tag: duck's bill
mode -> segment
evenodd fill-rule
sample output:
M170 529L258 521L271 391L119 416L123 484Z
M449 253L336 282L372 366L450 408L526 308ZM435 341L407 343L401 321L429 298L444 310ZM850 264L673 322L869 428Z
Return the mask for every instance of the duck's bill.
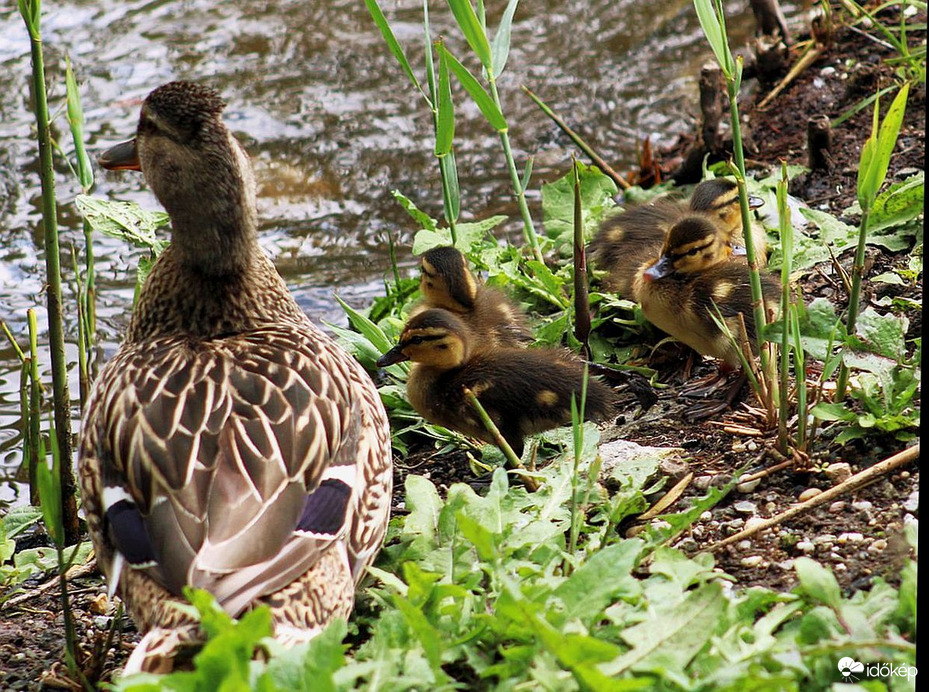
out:
M659 260L646 269L643 273L644 280L649 281L653 281L661 279L674 272L673 260L669 257L663 255Z
M750 209L756 209L762 207L765 203L763 199L759 197L750 195L748 198L748 204Z
M403 353L401 345L397 345L379 358L376 364L379 367L384 367L409 360L409 357L404 353Z
M138 156L138 152L135 139L133 139L114 146L102 153L98 159L98 163L104 168L110 170L141 170Z

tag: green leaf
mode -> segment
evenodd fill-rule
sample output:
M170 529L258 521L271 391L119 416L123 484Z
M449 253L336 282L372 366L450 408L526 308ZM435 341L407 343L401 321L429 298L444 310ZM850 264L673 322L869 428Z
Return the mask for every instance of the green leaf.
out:
M380 8L376 0L365 0L365 4L388 47L388 48L410 80L413 85L423 96L428 103L429 99L415 75L402 47L397 40L386 18Z
M412 201L397 190L393 190L392 194L398 201L407 213L419 224L421 228L434 231L437 227L437 222L419 209Z
M85 195L78 195L74 201L80 213L90 224L94 230L125 241L136 247L146 249L158 255L167 247L168 242L158 237L157 231L169 224L169 218L167 213L146 211L133 202L121 202Z
M451 93L447 61L448 51L439 51L438 108L437 106L435 155L442 158L451 151L454 135L455 124L454 119L454 107Z
M570 171L555 182L541 185L543 220L547 237L556 240L560 253L569 254L573 245L574 223L574 171ZM585 241L589 241L593 236L610 209L615 206L613 199L618 190L615 182L594 166L588 166L579 162L577 166L580 183L581 203L584 211L583 228Z
M871 134L862 148L858 178L858 200L862 209L869 209L885 179L889 164L898 136L904 115L910 84L906 83L897 93L883 121L878 128L879 114L879 98L875 103Z
M898 181L893 183L877 197L873 206L869 220L869 232L876 232L889 228L900 226L918 217L924 211L924 172L921 171L903 181Z
M639 594L641 590L640 584L632 575L632 570L636 566L642 546L640 541L630 539L608 546L595 553L554 590L553 595L563 601L565 614L569 617L578 619L587 626L591 626L601 617L603 610L618 598L625 598Z
M601 672L609 676L615 676L629 669L642 671L655 670L681 671L704 647L713 636L726 606L721 584L715 581L703 585L690 593L677 605L665 611L651 613L649 619L621 631L620 636L634 648L617 659L600 667Z
M60 455L58 449L57 437L53 425L50 424L48 438L51 449L50 460L45 457L44 442L40 440L38 462L36 472L43 517L50 537L58 547L64 547L64 530L62 518L62 500L60 480Z
M856 327L856 332L868 345L873 352L899 361L906 356L905 338L909 327L909 320L903 315L881 314L869 306L859 315Z
M461 223L456 225L457 233L457 240L453 245L466 254L469 254L485 237L489 230L506 221L507 217L503 215L497 215L475 222ZM424 230L418 231L414 237L412 249L412 255L419 255L435 247L452 245L451 236L449 229L443 228L432 231Z
M450 205L450 209L446 208L445 211L447 219L457 221L460 214L460 190L455 153L452 148L448 154L440 158L439 162L441 173L448 187L448 197L447 201ZM447 202L443 196L443 203Z
M337 301L342 307L349 319L351 325L374 345L374 347L380 350L382 354L391 349L393 345L391 341L384 333L379 326L373 323L370 319L347 304L337 294L335 297Z
M75 149L75 154L77 161L77 172L82 189L86 192L93 186L94 182L93 166L85 148L84 139L84 117L77 83L73 73L70 58L66 58L66 67L67 117Z
M472 50L486 69L490 74L493 68L491 49L485 31L469 0L447 0L458 25Z
M423 535L434 541L438 540L438 525L442 502L433 483L427 479L417 475L408 475L405 481L405 504L410 513L404 523L404 533Z
M342 641L347 633L347 624L342 618L336 618L319 634L306 645L283 651L272 658L268 664L268 675L278 689L290 692L335 692L339 688L332 676L345 665L344 647Z
M501 22L495 34L491 44L494 70L494 77L498 78L504 70L508 58L510 46L512 22L519 0L509 0L502 17Z
M459 62L447 49L444 44L438 43L438 49L440 56L444 52L447 56L448 66L457 77L489 123L498 132L505 132L508 128L506 120L495 102L466 67ZM466 5L468 0L463 0Z
M724 38L722 28L714 7L712 0L693 0L694 5L701 27L720 66L727 77L731 77L731 54Z
M794 565L802 591L815 600L833 608L839 607L842 599L840 588L832 572L814 560L804 557L800 557L795 560Z

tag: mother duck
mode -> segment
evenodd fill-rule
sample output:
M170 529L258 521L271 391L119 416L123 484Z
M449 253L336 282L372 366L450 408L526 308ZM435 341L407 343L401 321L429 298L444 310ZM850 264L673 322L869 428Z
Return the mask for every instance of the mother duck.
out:
M143 637L125 670L169 671L180 646L202 641L198 626L179 606L184 586L207 589L232 617L262 604L270 607L275 637L288 645L308 640L334 617L347 617L353 606L355 586L381 545L389 513L392 477L388 420L375 388L363 368L307 319L258 243L255 183L247 153L222 122L223 101L211 88L188 82L171 82L151 92L143 103L135 139L108 150L100 159L104 168L139 170L172 219L172 244L158 259L140 293L124 342L96 380L82 423L79 468L85 512L100 568L124 600Z

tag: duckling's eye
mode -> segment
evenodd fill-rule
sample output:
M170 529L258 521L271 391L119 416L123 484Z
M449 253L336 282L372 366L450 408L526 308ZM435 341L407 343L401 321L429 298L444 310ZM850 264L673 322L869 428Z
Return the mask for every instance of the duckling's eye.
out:
M687 255L691 256L695 256L699 253L700 249L701 248L693 248L687 252Z
M414 336L409 339L408 343L414 345L418 345L422 344L424 340L423 337L419 336Z

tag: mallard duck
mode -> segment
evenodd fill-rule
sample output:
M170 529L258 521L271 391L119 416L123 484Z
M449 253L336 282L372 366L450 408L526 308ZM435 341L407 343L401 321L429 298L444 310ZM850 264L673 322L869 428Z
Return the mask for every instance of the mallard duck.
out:
M740 341L746 337L751 345L755 343L755 327L749 283L749 271L744 257L732 257L732 247L722 241L717 224L704 215L689 215L672 225L659 256L640 266L633 283L633 296L640 303L644 316L656 326L702 354L721 359L731 367L738 368L741 363L737 349L712 318L714 305L718 308L731 332ZM768 307L776 306L780 290L773 278L762 273L762 293ZM744 318L745 330L740 325L739 314Z
M378 366L383 367L410 359L414 364L407 383L407 392L411 405L427 420L490 443L494 441L465 397L464 387L473 392L517 455L522 456L525 436L570 423L572 396L579 402L584 374L584 364L564 349L529 349L479 346L464 321L451 312L443 309L428 309L412 317L405 326L397 345L379 359ZM588 380L585 420L599 420L609 415L614 399L610 388L592 377Z
M614 214L605 220L589 247L596 268L608 272L604 282L605 287L626 298L632 298L632 285L639 268L656 257L661 250L670 228L683 217L705 214L714 221L722 242L738 249L736 253L744 254L744 240L737 186L731 179L717 178L698 183L687 202L665 197L628 209L622 213ZM765 263L766 234L761 224L752 224L752 235L760 266ZM760 198L750 197L750 206L755 209L763 203ZM720 256L720 262L729 258Z
M420 263L421 274L420 289L423 296L422 304L412 313L431 308L440 308L453 312L464 321L474 338L498 346L525 346L533 341L524 312L501 291L478 283L468 266L464 256L457 248L444 246L430 249L422 255Z
M180 606L184 586L207 589L232 617L261 604L269 606L276 638L288 645L308 640L334 617L347 617L353 608L355 586L380 547L388 519L392 479L390 437L387 417L374 385L359 364L307 319L257 242L256 186L247 154L221 121L224 103L214 90L190 82L172 82L152 91L142 105L136 139L106 151L99 160L106 169L138 169L172 219L172 243L158 259L142 289L123 343L95 381L82 423L79 462L84 507L99 566L144 635L125 670L170 670L182 646L200 641L197 625Z

